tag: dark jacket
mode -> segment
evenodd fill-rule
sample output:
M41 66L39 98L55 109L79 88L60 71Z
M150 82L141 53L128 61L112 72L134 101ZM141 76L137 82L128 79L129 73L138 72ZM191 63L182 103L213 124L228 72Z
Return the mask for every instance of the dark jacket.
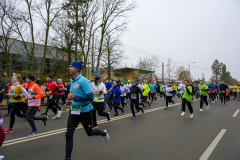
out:
M133 85L130 89L130 97L132 97L132 94L136 94L137 98L138 99L139 99L139 95L141 100L142 93L140 88L136 85L134 87Z

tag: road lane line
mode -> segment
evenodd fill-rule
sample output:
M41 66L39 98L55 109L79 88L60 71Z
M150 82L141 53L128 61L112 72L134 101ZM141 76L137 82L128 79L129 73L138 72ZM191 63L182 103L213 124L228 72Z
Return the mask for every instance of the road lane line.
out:
M215 139L214 140L203 154L200 158L199 160L207 160L217 145L227 130L226 129L222 129Z
M32 137L23 137L10 140L3 142L3 143L2 147L7 146L24 142L30 141L36 139L37 139L54 135L66 132L66 128L61 128L63 129L59 129L42 133L40 133L36 136ZM102 124L105 123L122 119L130 117L132 117L132 116L131 112L130 114L126 114L121 116L118 116L113 118L112 117L110 121L106 120L101 120L97 121L98 124ZM145 110L145 113L148 113L160 110L165 109L165 105L164 107L159 107L151 109ZM174 103L176 104L169 106L171 107L176 106L181 104L183 103ZM80 125L75 129L79 129L83 128L82 125ZM136 113L136 115L142 114L141 111L140 113Z
M240 110L237 110L233 115L232 117L236 117L238 113Z

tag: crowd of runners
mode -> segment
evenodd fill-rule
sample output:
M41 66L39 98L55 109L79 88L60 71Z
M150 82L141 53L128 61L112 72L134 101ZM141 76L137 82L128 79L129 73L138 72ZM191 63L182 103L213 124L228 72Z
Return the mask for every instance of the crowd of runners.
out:
M48 75L46 79L46 83L39 84L39 80L32 75L27 75L24 77L18 74L13 73L12 78L8 83L4 78L8 75L3 72L2 84L0 84L0 106L5 97L7 100L8 113L3 116L0 114L0 147L2 144L6 134L12 133L15 120L15 116L24 118L30 125L32 131L26 136L36 136L38 131L34 121L38 120L42 121L45 127L48 120L48 109L52 110L54 116L50 118L53 120L61 119L62 109L69 111L66 135L66 160L70 160L73 147L73 137L76 127L81 123L88 136L103 136L106 143L111 139L107 130L103 130L98 129L97 118L96 114L105 117L109 122L111 119L111 113L114 116L119 116L119 114L124 114L125 109L130 107L132 115L132 120L136 119L136 113L139 112L143 114L146 107L150 107L153 102L160 98L166 102L166 111L174 103L173 98L177 96L178 100L182 102L182 111L181 116L184 116L187 107L190 112L190 118L193 118L193 109L192 104L195 99L200 100L200 112L203 112L203 103L207 104L205 109L209 109L209 103L215 103L219 98L223 106L231 99L239 101L240 95L240 85L228 85L223 82L216 84L213 80L211 84L205 83L202 79L198 84L194 84L188 80L184 80L180 83L165 83L143 80L131 80L126 83L117 79L109 79L105 77L94 76L89 80L80 74L83 62L72 62L69 68L69 74L73 77L67 82L62 83L62 79L54 80L53 75ZM47 106L45 111L40 116L36 116L36 112L40 112L40 107L44 102L44 97L47 97ZM10 116L10 122L4 122L9 123L9 127L4 130L1 125L3 121L4 116ZM4 97L4 85L7 86L8 93ZM60 98L65 106L58 105ZM0 160L4 157L2 156Z

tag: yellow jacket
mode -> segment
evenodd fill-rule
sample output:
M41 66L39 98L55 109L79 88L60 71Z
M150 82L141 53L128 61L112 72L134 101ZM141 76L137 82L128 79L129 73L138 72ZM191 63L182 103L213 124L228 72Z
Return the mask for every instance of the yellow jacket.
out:
M18 84L18 85L14 87L12 85L10 88L10 98L9 102L15 103L20 102L24 102L24 99L26 98L20 98L16 100L12 97L15 97L20 96L22 93L22 91L20 90L24 89L25 90L22 85Z

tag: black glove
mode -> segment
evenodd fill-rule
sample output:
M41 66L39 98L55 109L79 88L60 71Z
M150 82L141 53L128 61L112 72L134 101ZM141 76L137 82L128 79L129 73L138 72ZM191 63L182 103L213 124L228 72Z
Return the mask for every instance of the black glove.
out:
M17 96L12 98L14 98L16 100L18 99L21 98L21 96Z

